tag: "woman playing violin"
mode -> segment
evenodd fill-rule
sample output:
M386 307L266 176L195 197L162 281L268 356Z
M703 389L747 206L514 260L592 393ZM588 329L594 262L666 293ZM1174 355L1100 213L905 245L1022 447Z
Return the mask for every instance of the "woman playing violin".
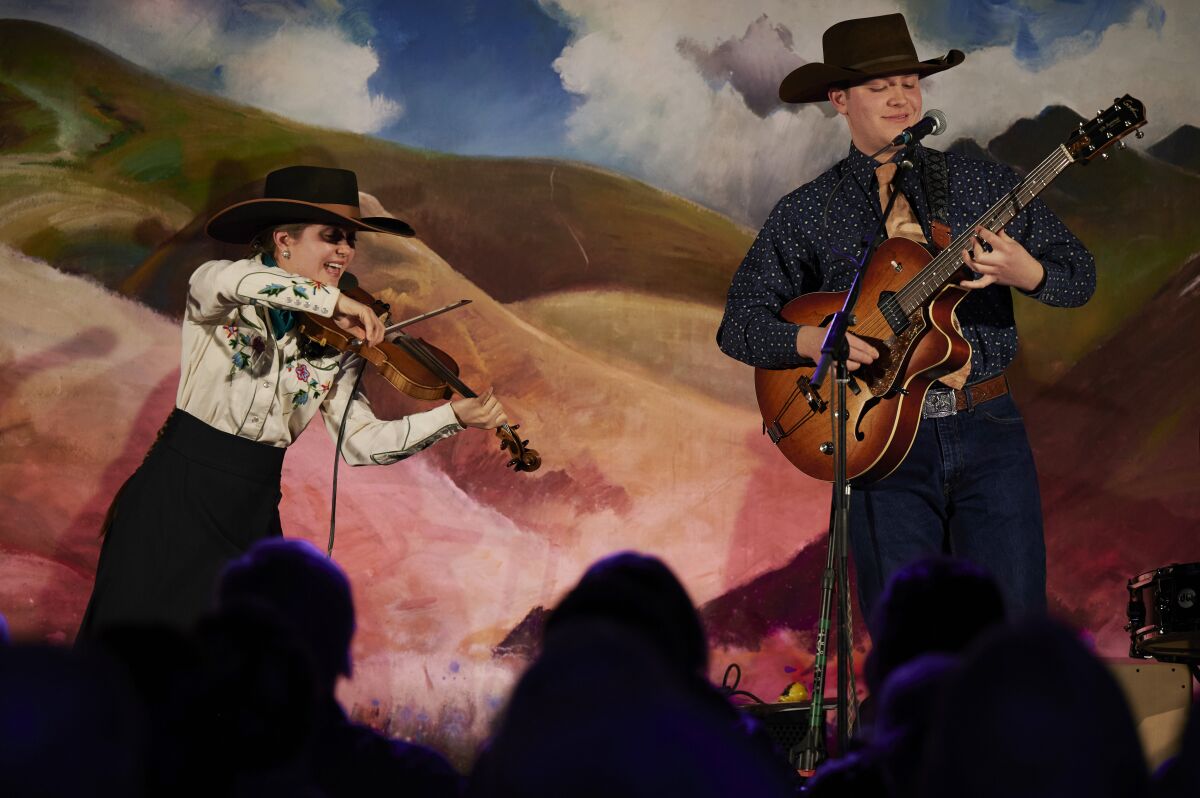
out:
M240 261L207 261L192 274L183 321L181 371L176 404L144 461L117 494L109 510L94 589L79 634L83 639L112 624L150 622L188 625L206 608L220 568L260 538L282 535L279 510L281 469L285 451L319 412L335 441L346 413L342 457L352 465L384 465L398 462L467 427L493 429L508 423L503 407L489 391L396 420L377 420L365 396L351 395L362 360L306 341L296 328L298 312L332 318L338 326L371 345L383 339L383 323L370 307L340 292L338 282L354 262L356 233L367 232L411 237L414 231L402 221L384 217L360 217L356 176L347 170L297 166L274 171L266 177L264 197L236 204L212 216L206 232L224 242L253 245L254 256Z

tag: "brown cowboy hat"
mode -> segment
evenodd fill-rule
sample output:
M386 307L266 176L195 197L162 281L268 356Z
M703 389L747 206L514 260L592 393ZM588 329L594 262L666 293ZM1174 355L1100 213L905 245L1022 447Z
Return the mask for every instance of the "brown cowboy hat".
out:
M357 180L354 172L342 169L311 166L290 166L269 173L265 179L264 197L236 203L214 214L207 223L206 230L211 237L227 243L248 244L260 231L279 225L297 223L323 224L346 227L359 231L376 232L409 237L414 235L413 229L405 222L389 217L362 217L360 213Z
M824 62L804 64L790 73L780 84L779 95L784 102L805 103L826 100L829 87L841 84L851 85L887 75L907 74L930 75L961 64L965 57L963 52L952 49L945 56L925 61L918 60L904 16L899 13L885 15L847 20L836 24L826 30L822 41Z

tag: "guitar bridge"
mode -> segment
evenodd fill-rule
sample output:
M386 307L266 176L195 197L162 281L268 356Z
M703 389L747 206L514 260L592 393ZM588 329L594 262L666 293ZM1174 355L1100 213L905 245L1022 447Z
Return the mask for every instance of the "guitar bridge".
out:
M824 412L828 404L812 388L809 377L802 376L797 379L796 384L797 388L808 403L809 407L815 412Z

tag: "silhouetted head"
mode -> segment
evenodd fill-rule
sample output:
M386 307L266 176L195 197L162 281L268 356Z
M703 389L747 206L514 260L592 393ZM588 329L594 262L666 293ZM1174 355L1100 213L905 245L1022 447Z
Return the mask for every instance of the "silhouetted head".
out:
M682 585L662 562L654 558L626 551L594 563L546 621L542 650L514 688L490 746L476 762L468 795L591 798L688 795L697 798L735 795L782 796L791 794L786 760L747 735L734 708L706 679L707 643L697 612Z
M1114 677L1069 629L1047 619L994 630L981 639L945 687L926 750L923 795L938 798L965 796L1007 798L1018 795L1034 798L1075 795L1097 798L1136 798L1146 787L1146 766L1131 714Z
M918 657L900 666L890 674L882 688L870 745L874 759L878 764L889 798L914 798L918 796L921 760L928 731L934 720L943 690L961 663L957 656L936 652Z
M350 645L355 629L355 616L350 584L340 568L306 540L273 538L258 542L242 556L228 564L220 577L217 591L218 605L253 602L268 607L290 623L309 647L319 684L331 690L339 675L351 675Z
M148 793L156 795L215 793L219 791L217 783L207 780L214 773L211 735L201 732L197 719L207 714L211 703L208 699L205 655L192 632L166 625L112 625L101 629L97 637L88 641L89 650L103 651L122 665L145 707L150 730L148 745Z
M196 636L204 655L204 692L201 711L195 721L208 738L214 754L214 767L226 767L231 775L267 770L300 758L315 728L319 694L307 646L292 625L282 622L277 613L259 603L228 602L215 613L201 618L196 627Z
M659 559L633 552L621 552L595 562L547 619L544 635L548 643L556 632L578 621L603 620L616 624L651 642L672 665L687 673L704 676L707 668L707 641L697 611L683 586L669 568Z
M895 573L889 581L875 611L872 648L865 665L865 675L870 691L877 694L890 673L903 664L923 654L938 652L954 653L963 651L984 631L1003 622L1006 614L1002 595L993 578L980 567L962 559L937 557L914 562Z

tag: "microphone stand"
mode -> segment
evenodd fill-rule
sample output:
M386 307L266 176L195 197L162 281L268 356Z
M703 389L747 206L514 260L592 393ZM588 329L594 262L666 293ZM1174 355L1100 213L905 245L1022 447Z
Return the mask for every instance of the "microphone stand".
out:
M837 718L839 750L845 754L857 720L857 697L854 685L852 624L850 610L848 554L848 527L851 487L846 476L847 424L846 403L847 387L850 381L847 329L855 323L854 312L871 258L886 236L886 223L897 198L896 185L902 170L911 168L910 145L906 147L892 182L889 200L871 237L865 240L865 249L858 260L850 259L856 272L842 309L834 314L828 325L819 360L810 379L809 401L815 411L821 410L818 390L833 364L835 385L832 419L834 430L834 475L827 559L822 581L822 596L817 639L809 729L804 740L792 750L800 749L795 767L803 774L811 774L826 757L823 720L828 638L833 597L836 587L838 623L838 669ZM888 144L869 157L873 159L897 144Z

